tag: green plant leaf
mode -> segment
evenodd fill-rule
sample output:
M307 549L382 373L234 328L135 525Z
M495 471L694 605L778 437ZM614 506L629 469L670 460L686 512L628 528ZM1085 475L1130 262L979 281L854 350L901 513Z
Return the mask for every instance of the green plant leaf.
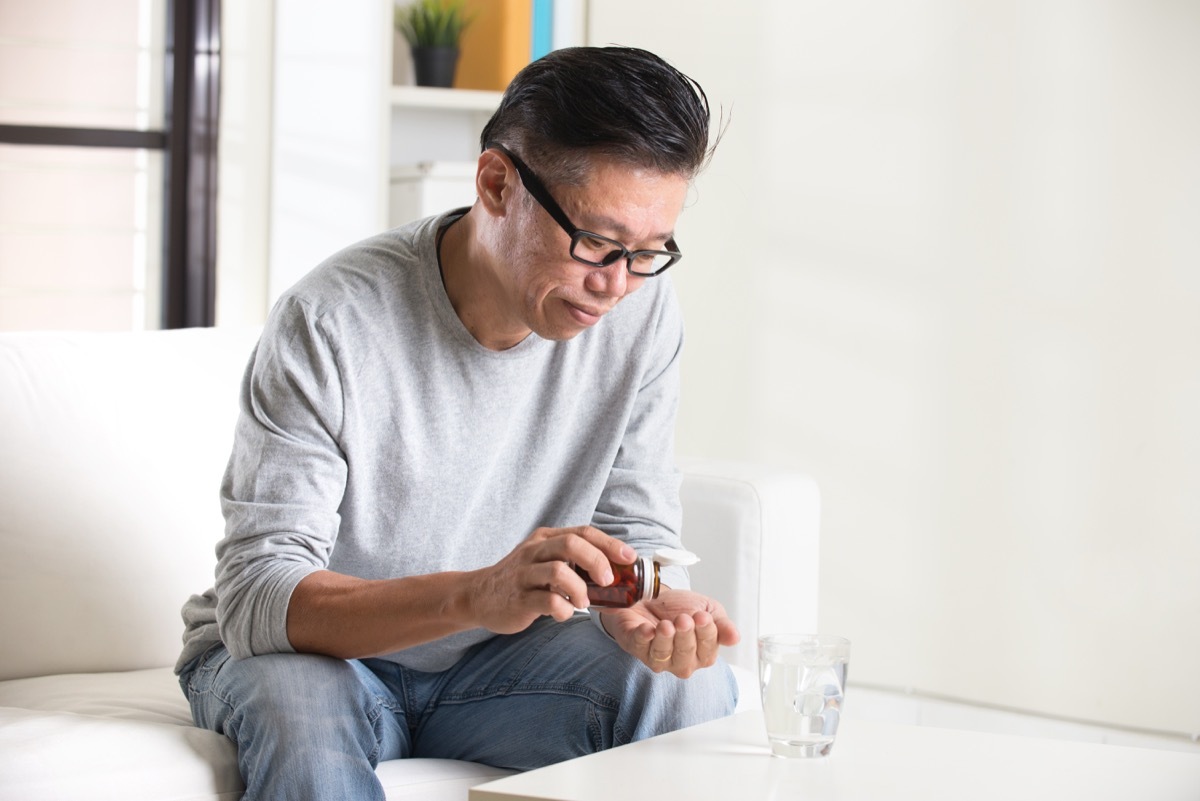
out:
M403 35L411 46L445 46L458 47L463 30L473 21L473 16L466 15L462 0L417 0L407 5L394 7L394 28Z

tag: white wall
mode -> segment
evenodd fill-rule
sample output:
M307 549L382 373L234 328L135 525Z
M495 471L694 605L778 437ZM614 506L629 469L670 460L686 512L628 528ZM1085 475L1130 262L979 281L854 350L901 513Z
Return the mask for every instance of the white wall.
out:
M226 0L222 5L222 68L218 172L218 203L216 325L255 326L264 320L268 307L268 277L270 220L274 18L274 0Z
M391 6L384 0L343 0L337 4L316 0L275 0L274 95L272 127L272 180L269 277L268 294L271 301L330 254L358 240L383 230L386 224L389 107L386 103L386 87L391 84Z
M221 110L217 286L217 321L219 325L259 325L278 296L332 252L386 227L388 109L385 92L391 76L391 7L387 0L345 0L337 4L308 0L230 0L222 5L223 63Z
M770 462L811 472L823 486L822 627L855 640L854 679L1049 714L1168 731L1200 733L1200 315L1200 4L1162 0L926 2L771 0L738 6L704 0L592 0L589 41L648 46L696 77L733 118L717 159L700 181L679 230L686 257L675 275L690 326L679 434L681 451Z

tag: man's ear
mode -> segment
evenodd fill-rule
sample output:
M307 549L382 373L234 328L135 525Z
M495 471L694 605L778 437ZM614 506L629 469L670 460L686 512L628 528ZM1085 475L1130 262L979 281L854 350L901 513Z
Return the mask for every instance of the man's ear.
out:
M495 150L486 150L481 153L477 162L476 183L476 192L480 202L489 215L504 216L507 210L507 205L513 196L514 182L518 180L515 169Z

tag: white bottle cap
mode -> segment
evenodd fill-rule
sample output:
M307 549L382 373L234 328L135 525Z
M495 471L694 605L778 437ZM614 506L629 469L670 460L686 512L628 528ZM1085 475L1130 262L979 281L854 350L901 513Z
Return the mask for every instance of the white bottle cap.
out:
M696 564L700 559L696 554L682 549L666 548L662 548L655 552L654 560L663 566L688 566Z

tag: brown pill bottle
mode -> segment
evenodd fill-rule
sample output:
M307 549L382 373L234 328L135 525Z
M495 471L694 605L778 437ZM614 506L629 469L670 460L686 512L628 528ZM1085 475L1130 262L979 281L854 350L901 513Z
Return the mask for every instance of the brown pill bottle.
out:
M579 566L574 566L574 570L586 582L589 605L594 607L621 608L629 607L644 599L655 599L660 593L659 563L641 555L634 563L621 565L609 563L615 579L609 586L600 586L595 583L585 569Z

